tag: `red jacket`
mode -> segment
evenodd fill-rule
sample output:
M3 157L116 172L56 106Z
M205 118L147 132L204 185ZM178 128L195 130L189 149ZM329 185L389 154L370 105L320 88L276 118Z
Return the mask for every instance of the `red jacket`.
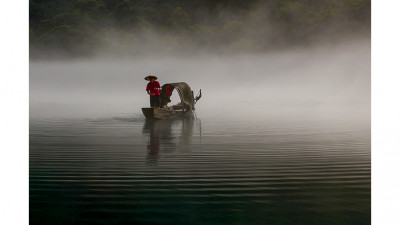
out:
M160 83L157 81L153 81L153 83L150 82L147 84L146 91L150 91L150 93L154 93L156 95L154 96L159 96L160 94L159 90L155 90L154 88L161 88Z

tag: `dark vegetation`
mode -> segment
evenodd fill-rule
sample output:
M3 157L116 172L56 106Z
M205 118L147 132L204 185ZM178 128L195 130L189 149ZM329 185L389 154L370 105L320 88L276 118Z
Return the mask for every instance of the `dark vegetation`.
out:
M31 53L46 50L61 50L70 54L90 54L100 50L119 51L130 51L138 53L145 51L156 51L160 52L177 51L188 51L200 48L207 50L225 49L234 50L263 50L271 48L292 45L306 44L316 40L339 37L344 34L364 32L369 34L370 28L371 0L194 0L30 0L30 39Z

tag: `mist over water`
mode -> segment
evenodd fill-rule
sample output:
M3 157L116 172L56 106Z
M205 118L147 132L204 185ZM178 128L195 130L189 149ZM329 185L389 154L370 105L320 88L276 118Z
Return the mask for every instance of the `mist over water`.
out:
M370 39L366 39L261 53L166 55L149 54L142 57L118 57L104 54L98 57L63 60L30 60L30 171L30 224L37 224L199 224L244 224L248 225L281 224L371 224L370 177ZM161 84L173 82L188 82L195 94L201 89L203 96L196 105L197 120L146 120L140 109L149 106L149 98L145 91L146 83L144 77L151 73L157 75ZM171 102L177 103L180 99L174 91Z
M222 225L289 225L342 225L371 224L371 130L370 123L371 79L370 0L285 1L244 0L222 1L147 1L111 0L47 1L31 0L29 4L30 75L29 174L29 220L31 225L121 224ZM201 88L203 96L196 104L196 117L191 119L151 120L144 117L140 108L150 106L144 76L155 74L161 84L176 82L187 82L196 95ZM171 104L180 100L175 90Z
M311 47L251 54L252 53L224 55L211 54L175 55L147 55L143 57L124 57L106 56L71 60L51 60L45 61L32 59L30 65L30 105L31 117L44 115L49 116L99 116L111 114L141 114L140 108L148 105L148 96L145 91L146 82L143 78L150 73L158 75L160 84L187 81L196 95L201 88L204 96L197 104L197 113L199 117L227 117L244 118L248 117L261 119L270 116L301 116L322 117L326 116L363 118L369 120L370 94L370 42L368 38L331 45L320 45Z

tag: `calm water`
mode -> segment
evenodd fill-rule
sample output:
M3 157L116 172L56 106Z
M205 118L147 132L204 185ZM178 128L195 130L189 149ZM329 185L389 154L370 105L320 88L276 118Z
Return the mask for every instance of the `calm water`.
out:
M30 118L30 224L37 224L235 224L286 224L341 224L370 224L370 176L371 159L370 154L370 123L349 123L339 120L327 120L291 121L246 119L238 120L203 118L195 120L149 121L139 116L107 116L95 118L72 118L56 119Z

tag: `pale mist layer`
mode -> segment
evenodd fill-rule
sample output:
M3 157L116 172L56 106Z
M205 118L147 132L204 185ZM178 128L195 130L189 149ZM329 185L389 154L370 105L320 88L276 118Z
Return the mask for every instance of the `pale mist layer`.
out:
M340 119L370 121L370 39L366 39L331 45L325 45L259 54L210 55L204 54L185 56L169 56L153 54L152 56L130 58L102 57L63 61L30 61L30 118L77 117L91 118L123 115L135 117L142 117L140 108L149 106L149 98L145 91L146 82L143 78L150 73L158 75L160 84L184 81L191 86L195 94L202 88L203 96L196 106L196 113L199 118L229 118L241 120L254 119L282 119L287 120L314 119ZM172 102L177 102L179 97L175 97Z

